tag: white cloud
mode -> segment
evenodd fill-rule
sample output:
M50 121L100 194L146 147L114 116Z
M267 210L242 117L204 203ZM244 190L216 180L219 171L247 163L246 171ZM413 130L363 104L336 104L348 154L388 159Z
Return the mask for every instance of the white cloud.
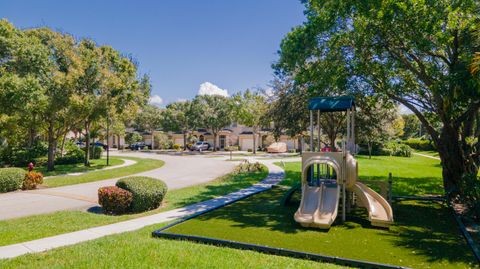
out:
M274 96L274 92L273 88L269 88L271 87L268 88L264 90L264 95L269 98L273 97Z
M201 84L199 88L198 95L218 95L222 96L227 97L229 96L228 91L229 90L223 89L209 82L205 82Z
M159 106L163 104L163 100L159 95L155 95L150 97L149 102L152 106L153 105Z
M183 102L181 103L186 102L188 101L188 100L184 98L179 98L178 97L177 102Z

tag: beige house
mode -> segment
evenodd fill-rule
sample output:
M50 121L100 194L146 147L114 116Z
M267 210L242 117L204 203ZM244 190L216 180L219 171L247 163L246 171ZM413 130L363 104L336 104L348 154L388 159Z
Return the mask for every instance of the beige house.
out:
M254 138L252 128L237 124L238 123L232 123L231 125L221 130L218 134L216 144L218 149L221 150L231 146L238 146L240 150L244 151L253 150ZM214 135L206 129L198 129L187 134L187 141L205 141L214 146ZM265 148L274 142L273 137L268 130L261 130L255 136L255 143L256 147ZM298 149L298 143L295 139L285 135L282 135L279 140L281 142L286 142L288 150ZM183 133L178 132L176 133L170 133L172 142L181 146L182 148L184 145L184 140Z

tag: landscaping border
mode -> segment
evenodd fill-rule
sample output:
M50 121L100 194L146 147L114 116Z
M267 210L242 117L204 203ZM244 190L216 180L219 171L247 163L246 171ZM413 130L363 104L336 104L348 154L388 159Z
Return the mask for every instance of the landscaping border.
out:
M170 233L164 231L189 220L245 199L256 194L273 189L268 187L267 189L263 189L240 198L223 204L205 211L190 215L152 232L153 237L175 240L181 240L212 245L246 250L250 250L268 254L317 261L321 261L346 266L350 266L366 268L374 268L397 269L410 268L406 267L392 265L359 260L337 257L324 255L281 248L272 247L221 239L207 237Z

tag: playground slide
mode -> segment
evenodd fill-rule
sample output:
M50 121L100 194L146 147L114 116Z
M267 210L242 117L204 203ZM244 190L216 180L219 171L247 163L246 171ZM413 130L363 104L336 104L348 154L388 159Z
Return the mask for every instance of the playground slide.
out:
M310 224L312 224L314 219L314 215L319 205L320 201L321 191L322 187L311 187L305 184L302 189L302 198L299 209L297 211L294 216L294 219L298 222L303 226L307 227L314 226Z
M316 227L328 229L332 224L337 216L338 210L340 191L340 186L336 184L322 184L323 188L321 197L320 206L314 216L314 222Z
M356 182L354 187L354 191L361 203L361 205L367 208L369 215L369 220L373 226L383 227L387 227L393 223L393 214L392 209L389 203L379 194L368 187L362 183Z
M316 187L304 186L301 204L294 216L295 220L305 227L310 227L329 228L337 216L340 187L336 184L324 184L322 183L320 187Z

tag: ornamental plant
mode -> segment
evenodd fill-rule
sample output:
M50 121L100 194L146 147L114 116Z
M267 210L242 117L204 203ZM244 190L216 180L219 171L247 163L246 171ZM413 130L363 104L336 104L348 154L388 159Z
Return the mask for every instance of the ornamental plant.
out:
M108 186L106 187L99 188L98 193L98 199L99 203L102 207L105 213L110 214L122 214L128 211L131 205L133 198L133 196L131 192L115 186Z
M36 189L38 185L42 184L43 182L43 174L39 172L31 171L30 171L25 174L25 176L22 186L22 190L29 190Z

